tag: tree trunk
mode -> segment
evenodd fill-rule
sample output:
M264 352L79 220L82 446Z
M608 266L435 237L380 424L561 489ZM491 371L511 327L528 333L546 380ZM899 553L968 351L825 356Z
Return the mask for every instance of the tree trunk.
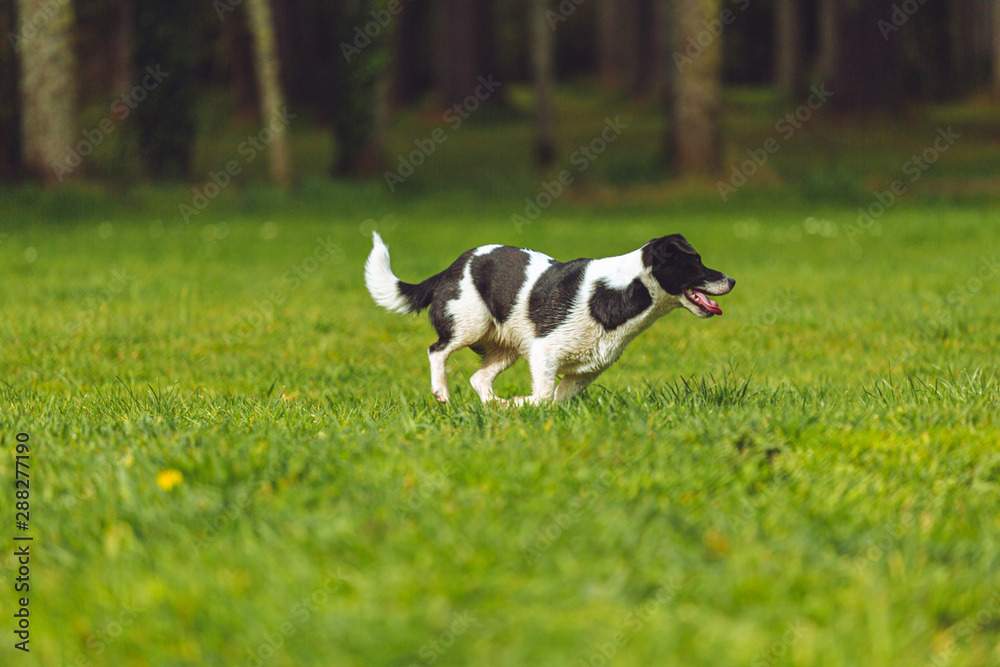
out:
M840 7L840 0L819 0L818 15L818 45L817 73L821 81L826 81L831 79L834 73L838 50L838 22Z
M638 61L638 4L642 0L601 0L598 17L599 23L599 69L602 84L610 88L633 88L637 77Z
M21 70L20 84L22 101L21 112L23 163L42 182L48 184L61 181L72 171L72 165L66 165L67 147L74 141L76 124L75 107L75 61L72 48L74 16L72 3L53 3L48 0L18 0L19 16L29 20L36 15L49 16L47 21L38 21L37 32L33 31L19 43Z
M658 74L656 60L656 41L655 32L656 16L658 0L636 0L633 6L632 13L634 32L632 38L634 57L634 65L630 74L630 90L637 95L645 95L655 92Z
M339 45L330 61L316 66L320 84L330 90L323 95L321 107L323 115L331 121L336 141L336 153L332 169L334 176L360 177L380 175L385 165L384 138L388 101L388 76L386 66L388 43L388 35L384 31L369 39L357 42L361 50L347 58ZM376 5L375 0L365 0L357 3L316 3L321 15L327 12L332 21L333 45L355 43L358 28L372 21L372 11ZM322 74L324 70L329 71L329 80Z
M428 61L427 54L430 47L429 31L432 6L429 0L411 0L393 20L392 41L391 86L391 100L393 105L403 106L414 102L432 86L432 77L428 75L431 69Z
M682 175L712 176L721 167L721 37L716 37L695 57L679 61L676 82L674 137L675 148L674 163L676 172ZM674 44L683 44L705 30L704 23L719 16L722 0L674 0L675 34Z
M251 32L248 27L249 19L246 13L236 11L226 17L222 24L222 37L226 47L228 79L232 89L235 118L254 124L259 124L262 120L260 116L260 94L256 77L255 54ZM276 44L280 44L281 39L275 23L275 34ZM284 81L282 70L279 74L279 79ZM279 64L281 61L281 48L278 53ZM275 14L271 19L277 19Z
M659 154L657 160L661 166L670 167L674 164L676 152L675 139L675 105L677 68L672 58L672 52L675 47L673 13L672 5L674 0L656 0L654 11L654 60L653 64L654 74L654 85L653 94L659 105L663 124L660 139Z
M434 41L438 49L437 58L438 84L442 105L447 108L463 102L480 85L478 78L496 74L494 46L492 0L441 0L438 4L438 31Z
M888 40L884 38L878 22L891 14L894 0L860 0L857 4L843 8L838 17L838 58L834 65L834 73L830 81L830 89L833 94L830 104L839 109L849 111L893 110L900 108L903 103L901 65L899 46L903 42L893 33Z
M975 51L975 10L970 1L949 3L949 35L951 67L950 79L952 84L952 93L959 97L966 95L975 84L977 61Z
M262 123L267 124L284 114L285 106L284 96L279 76L280 66L277 56L272 18L269 0L248 0L251 30L254 38ZM273 132L273 138L267 149L272 182L282 187L291 186L292 178L286 126Z
M0 182L17 180L22 174L20 131L20 122L18 84L19 79L17 56L13 49L0 46ZM0 2L0 35L20 35L14 2Z
M553 32L546 18L546 12L551 6L550 0L532 0L531 24L532 30L532 56L534 76L535 108L534 147L534 158L536 166L540 168L548 167L555 161L555 144L553 132L552 105L553 81Z
M992 0L991 4L992 16L992 27L991 36L992 44L991 55L992 87L993 95L996 100L1000 102L1000 0Z
M802 80L800 70L801 57L799 15L800 13L799 0L775 0L775 48L774 81L776 89L788 98L796 98L800 92Z
M119 95L131 89L134 84L134 66L133 59L135 18L133 0L117 0L115 8L117 21L114 33L112 49L112 90Z

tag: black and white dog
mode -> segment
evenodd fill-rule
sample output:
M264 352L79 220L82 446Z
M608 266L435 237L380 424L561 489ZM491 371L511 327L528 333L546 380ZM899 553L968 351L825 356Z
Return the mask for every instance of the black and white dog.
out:
M564 263L538 252L510 246L488 245L466 251L450 267L418 284L403 283L392 273L388 249L378 234L373 234L374 247L365 264L365 284L377 304L393 312L414 313L429 307L430 320L440 338L428 349L433 393L439 402L449 401L445 364L452 353L467 346L482 356L482 366L471 378L471 383L483 402L498 400L492 391L495 378L523 355L528 361L532 378L532 396L512 399L516 403L566 400L578 394L618 359L627 345L658 318L680 306L705 319L723 311L708 295L725 295L733 289L735 279L704 266L699 255L680 233L649 240L642 248L621 256L596 259L579 259ZM557 375L564 376L557 388Z

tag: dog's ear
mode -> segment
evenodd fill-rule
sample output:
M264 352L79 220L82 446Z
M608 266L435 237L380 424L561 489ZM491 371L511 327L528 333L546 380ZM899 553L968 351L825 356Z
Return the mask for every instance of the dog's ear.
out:
M643 248L643 261L645 266L653 267L674 261L678 252L697 256L697 253L682 234L673 234L667 236L655 238L647 242Z
M673 234L662 238L670 245L670 246L686 254L696 255L698 254L682 234Z

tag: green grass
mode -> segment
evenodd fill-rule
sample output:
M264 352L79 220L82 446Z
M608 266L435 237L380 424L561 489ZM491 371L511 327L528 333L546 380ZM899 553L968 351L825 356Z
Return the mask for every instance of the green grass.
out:
M90 187L62 193L5 192L0 291L0 442L0 517L9 522L2 563L4 664L181 665L305 665L602 665L707 665L979 665L1000 665L1000 469L996 340L1000 275L976 275L996 247L996 206L974 199L906 198L851 244L854 204L749 189L727 205L692 186L669 195L583 185L519 233L509 220L530 190L476 194L452 186L464 148L459 133L439 172L428 167L420 189L390 200L381 184L328 186L310 180L290 196L255 187L230 190L187 226L176 219L177 189L148 189L123 202ZM579 401L518 410L481 406L468 384L477 358L465 350L449 364L453 404L440 407L430 395L425 349L434 338L425 319L390 315L372 304L360 279L373 223L383 232L398 276L415 281L441 269L469 246L496 241L536 248L562 259L625 253L653 236L682 231L711 266L737 278L737 289L720 301L726 315L706 321L675 312L644 333ZM13 651L13 446L18 430L31 434L31 655ZM496 383L500 395L524 394L530 379L522 361ZM469 126L471 150L490 146L490 132ZM307 262L323 244L336 246L324 261Z

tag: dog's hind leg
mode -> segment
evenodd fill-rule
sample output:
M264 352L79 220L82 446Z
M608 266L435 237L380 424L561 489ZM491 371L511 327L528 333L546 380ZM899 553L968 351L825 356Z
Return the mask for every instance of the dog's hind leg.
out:
M446 368L447 362L452 350L440 340L428 349L428 356L430 364L432 389L434 396L438 402L443 403L449 402L449 395Z
M484 403L497 399L493 391L493 383L498 375L507 369L520 357L516 350L500 347L487 348L483 358L481 367L470 379L470 383Z
M600 374L596 373L591 374L571 375L565 375L556 390L555 397L555 402L562 402L578 395Z

